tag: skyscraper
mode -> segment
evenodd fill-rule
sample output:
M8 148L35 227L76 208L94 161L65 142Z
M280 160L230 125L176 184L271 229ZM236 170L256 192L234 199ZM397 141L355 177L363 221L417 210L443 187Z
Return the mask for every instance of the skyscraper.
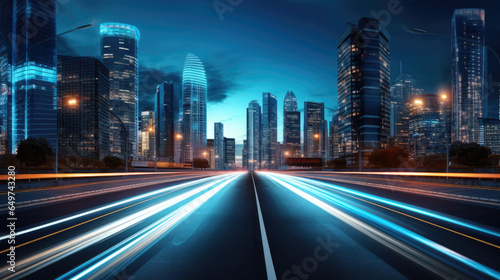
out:
M140 126L140 136L139 155L145 160L152 160L160 153L156 150L159 145L155 138L158 134L157 126L156 128L155 123L155 111L150 107L146 107L141 111Z
M408 122L406 121L408 117L408 113L405 109L405 101L412 96L418 95L422 94L422 90L417 87L417 81L414 76L406 74L400 74L393 82L391 86L391 109L390 134L397 146L406 149L408 148Z
M158 148L158 157L162 160L170 162L174 161L175 122L175 112L176 108L175 101L174 84L171 82L163 82L157 86L155 97L154 111L155 113L155 123L156 127L155 131L156 145Z
M65 155L77 155L81 157L93 159L101 159L109 154L109 72L102 62L97 59L89 57L58 56L57 65L58 78L57 83L58 105L58 111L59 153Z
M288 157L301 157L300 144L300 136L301 138L300 129L300 113L298 110L296 97L292 91L288 91L285 96L283 110L283 118L284 122L283 127L283 138L286 152Z
M431 155L446 154L446 127L443 111L442 104L439 100L440 96L432 94L422 94L413 96L407 100L405 105L409 118L410 152L413 156L420 157Z
M207 155L203 158L208 160L210 167L210 169L215 169L215 147L214 139L207 139Z
M117 23L104 23L100 25L101 45L101 56L103 62L110 72L110 110L118 116L124 122L127 132L126 136L118 119L112 116L110 120L110 136L111 154L124 155L127 149L125 145L129 145L128 148L129 155L135 156L138 149L139 120L138 87L139 68L138 55L138 50L140 35L139 30L135 27L127 24Z
M195 158L202 158L203 152L206 148L207 138L207 81L203 64L196 55L189 53L186 58L183 71L182 88L184 104L183 124L184 158L184 162L190 162Z
M251 171L260 169L261 165L261 125L262 119L261 112L261 108L257 100L254 100L249 103L247 110L247 139L246 143L247 157L246 155L247 163L247 168Z
M224 155L224 133L223 124L219 122L215 122L217 123L214 123L214 142L215 164L215 168L219 170L223 170L224 168L225 160Z
M479 143L480 137L480 120L483 116L488 96L486 84L487 68L486 61L485 32L485 11L482 9L456 9L452 19L452 89L453 95L452 118L452 138L454 141L471 142Z
M236 150L235 139L233 138L228 138L224 137L224 149L225 169L227 170L231 170L235 168L235 160Z
M262 117L262 160L262 168L271 169L276 168L276 156L277 134L277 97L267 91L262 94L263 98Z
M339 140L340 140L338 115L337 114L333 115L332 120L330 123L330 127L329 156L330 161L339 157Z
M18 0L12 1L15 8L13 14L13 32L9 34L12 39L14 69L12 75L12 81L13 85L12 96L13 105L12 110L12 118L13 150L15 150L20 141L30 137L36 138L43 137L55 148L57 139L57 93L56 88L57 84L56 23L56 4L54 0ZM2 1L2 18L7 13L11 12L8 2L5 7ZM29 26L35 28L27 28Z
M324 148L324 140L323 136L324 130L323 131L324 119L324 103L320 103L304 101L304 106L304 157L322 157L322 152Z
M13 106L12 93L12 81L14 62L14 58L12 50L13 41L11 41L12 35L10 34L15 34L13 17L14 13L12 0L0 0L0 154L11 153L16 152L13 149L12 141L14 141L12 127Z
M362 160L366 163L368 154L375 149L386 147L390 130L390 63L389 36L386 30L378 24L378 20L370 18L361 18L357 26L350 26L337 41L338 57L338 98L340 121L339 127L340 135L340 156L345 157L349 164L357 162L358 152L362 151Z

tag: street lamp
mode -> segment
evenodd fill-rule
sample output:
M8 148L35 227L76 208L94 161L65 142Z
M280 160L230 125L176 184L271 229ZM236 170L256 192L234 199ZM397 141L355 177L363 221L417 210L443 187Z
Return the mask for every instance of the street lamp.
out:
M56 143L56 150L55 169L55 173L58 174L58 166L59 148L59 136L61 127L58 126L57 128ZM72 98L68 100L67 105L69 106L73 106L71 107L76 108L77 103L77 99L76 98ZM63 105L64 107L64 104Z
M157 152L156 137L156 133L155 135L154 133L153 141L154 139L153 143L154 147L154 151L153 154L154 152L155 168L155 172L157 172ZM155 132L154 128L153 127L149 127L148 131L151 133L153 132L155 133ZM148 140L149 142L149 138L150 138L148 134ZM151 149L151 147L148 148Z
M446 133L445 132L446 138L446 173L449 173L449 160L450 140L449 125L448 114L448 107L449 99L447 94L443 93L442 95L441 93L441 98L443 101L443 105L446 101L446 106L443 106L442 110L443 118L445 123L445 127Z

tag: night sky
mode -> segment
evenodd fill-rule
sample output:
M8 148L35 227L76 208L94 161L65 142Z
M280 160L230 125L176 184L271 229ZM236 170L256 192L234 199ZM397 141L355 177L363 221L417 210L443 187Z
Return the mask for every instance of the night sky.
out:
M262 91L272 92L278 99L278 140L282 141L282 104L287 90L293 90L297 97L299 108L302 112L304 100L322 102L328 107L337 109L336 41L347 27L346 22L356 23L362 16L381 17L379 11L386 10L389 0L309 0L244 0L231 11L224 12L222 21L217 13L212 0L161 1L157 0L57 0L59 6L57 21L58 33L89 23L95 23L94 27L69 34L59 39L59 53L100 57L99 24L105 22L117 22L135 25L141 32L139 47L140 75L140 107L151 106L156 84L165 79L179 81L185 57L188 52L196 54L204 63L208 79L208 137L213 139L213 122L224 122L225 137L234 137L239 144L246 138L246 108L251 100L256 99L262 104ZM487 44L500 51L500 1L436 1L400 0L401 12L389 18L382 17L391 37L391 80L395 79L400 72L399 61L403 61L403 73L416 75L426 93L434 93L450 88L451 48L449 38L413 34L406 32L407 28L415 27L442 34L451 34L451 20L454 8L482 8L486 9ZM500 79L500 66L489 53L489 67L495 81ZM332 113L326 111L327 120L331 120ZM235 4L241 0L230 0Z

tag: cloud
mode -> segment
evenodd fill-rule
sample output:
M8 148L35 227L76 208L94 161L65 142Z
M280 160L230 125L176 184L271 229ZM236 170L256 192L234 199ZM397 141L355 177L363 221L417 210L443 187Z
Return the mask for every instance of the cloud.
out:
M224 101L228 96L229 92L237 88L239 86L232 81L235 79L231 79L232 75L228 77L223 74L221 69L216 67L209 63L205 63L205 69L207 78L208 86L207 101L210 103L218 103Z

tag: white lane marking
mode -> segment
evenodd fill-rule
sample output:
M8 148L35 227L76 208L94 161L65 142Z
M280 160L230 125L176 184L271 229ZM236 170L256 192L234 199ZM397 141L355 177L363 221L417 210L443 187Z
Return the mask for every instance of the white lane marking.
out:
M267 277L268 280L276 280L277 278L275 270L272 259L271 253L263 220L263 216L261 211L260 204L257 192L254 178L253 173L251 173L254 189L255 194L258 213L261 236L264 254Z

